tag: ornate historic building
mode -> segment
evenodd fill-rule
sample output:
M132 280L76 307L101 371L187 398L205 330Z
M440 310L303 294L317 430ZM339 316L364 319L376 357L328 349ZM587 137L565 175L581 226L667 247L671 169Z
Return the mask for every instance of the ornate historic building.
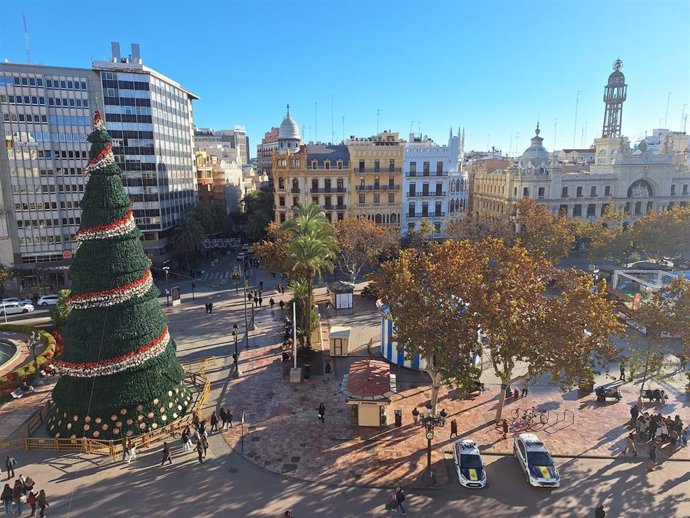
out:
M346 141L346 146L349 153L351 166L350 183L354 190L351 197L352 204L348 215L365 217L381 225L396 227L400 226L401 218L402 192L401 192L404 145L397 132L385 131L372 138L351 138Z
M287 114L280 126L277 147L272 156L272 169L274 181L275 217L278 224L293 216L293 207L298 204L307 205L313 202L321 206L331 222L344 219L349 209L349 191L350 159L346 145L318 144L303 145L297 125L291 117L288 106Z
M472 171L472 210L482 217L495 217L513 214L515 204L522 198L534 198L538 203L546 205L551 211L589 220L598 219L609 205L615 205L627 212L631 221L651 211L665 210L675 205L686 205L690 199L690 166L687 134L667 133L657 151L650 150L643 139L635 149L631 147L629 140L620 134L620 122L622 118L622 105L627 93L625 79L620 70L622 63L617 59L605 91L604 99L606 107L602 138L595 139L592 153L595 160L554 161L552 155L544 148L538 125L530 145L518 160L505 167L495 168L479 165Z

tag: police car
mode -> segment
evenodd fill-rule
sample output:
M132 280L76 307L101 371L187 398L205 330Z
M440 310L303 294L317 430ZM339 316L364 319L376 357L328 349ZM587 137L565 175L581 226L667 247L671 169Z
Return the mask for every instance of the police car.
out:
M523 433L515 437L513 450L515 456L526 475L530 485L537 487L556 488L560 486L560 476L548 451L544 445L535 434Z
M453 454L459 481L462 486L469 488L481 488L486 486L487 482L487 478L485 468L478 448L474 440L466 439L461 439L454 442Z

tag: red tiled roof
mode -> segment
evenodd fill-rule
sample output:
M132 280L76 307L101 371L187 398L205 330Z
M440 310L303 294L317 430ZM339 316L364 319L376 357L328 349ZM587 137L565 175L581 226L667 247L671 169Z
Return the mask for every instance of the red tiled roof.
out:
M388 363L380 360L360 360L353 363L350 367L347 389L354 395L362 397L381 397L391 391L390 382L390 368Z

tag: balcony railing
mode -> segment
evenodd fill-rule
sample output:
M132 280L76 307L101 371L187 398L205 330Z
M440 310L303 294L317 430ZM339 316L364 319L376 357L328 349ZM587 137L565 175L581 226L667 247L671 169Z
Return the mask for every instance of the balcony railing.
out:
M347 189L343 187L324 187L320 188L312 188L310 189L310 193L316 194L323 193L344 193L348 190Z
M339 205L325 204L327 205L323 205L323 209L326 210L331 210L343 211L347 209L346 205Z
M292 189L291 187L291 193L298 194L301 192L300 188L293 187Z
M447 196L447 192L434 192L429 191L425 192L424 191L420 192L412 192L408 193L408 197L410 198L431 197L443 197Z
M401 173L401 167L397 167L391 168L384 167L380 168L354 168L354 173Z
M446 171L440 172L421 172L417 171L417 172L408 171L404 173L406 177L447 177L450 173Z
M432 218L445 217L446 213L444 212L430 212L426 213L422 212L423 213L408 213L407 216L409 218Z
M358 191L378 191L399 190L401 185L390 185L380 184L378 185L361 185L354 187Z

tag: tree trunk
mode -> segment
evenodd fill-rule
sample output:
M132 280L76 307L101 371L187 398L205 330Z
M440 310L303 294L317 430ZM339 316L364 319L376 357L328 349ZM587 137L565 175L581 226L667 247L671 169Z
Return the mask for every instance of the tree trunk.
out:
M495 419L495 423L499 423L502 418L502 412L504 408L506 399L506 392L507 388L510 384L509 378L505 378L501 377L501 386L498 404L497 403L497 407Z
M438 399L439 392L441 387L442 378L441 374L437 373L434 369L426 369L431 378L432 384L430 401L432 409L431 408L432 415L436 415L436 407Z
M307 274L306 278L307 286L307 295L305 313L304 317L306 337L306 343L308 348L311 348L311 312L313 304L312 301L313 277L311 274Z

